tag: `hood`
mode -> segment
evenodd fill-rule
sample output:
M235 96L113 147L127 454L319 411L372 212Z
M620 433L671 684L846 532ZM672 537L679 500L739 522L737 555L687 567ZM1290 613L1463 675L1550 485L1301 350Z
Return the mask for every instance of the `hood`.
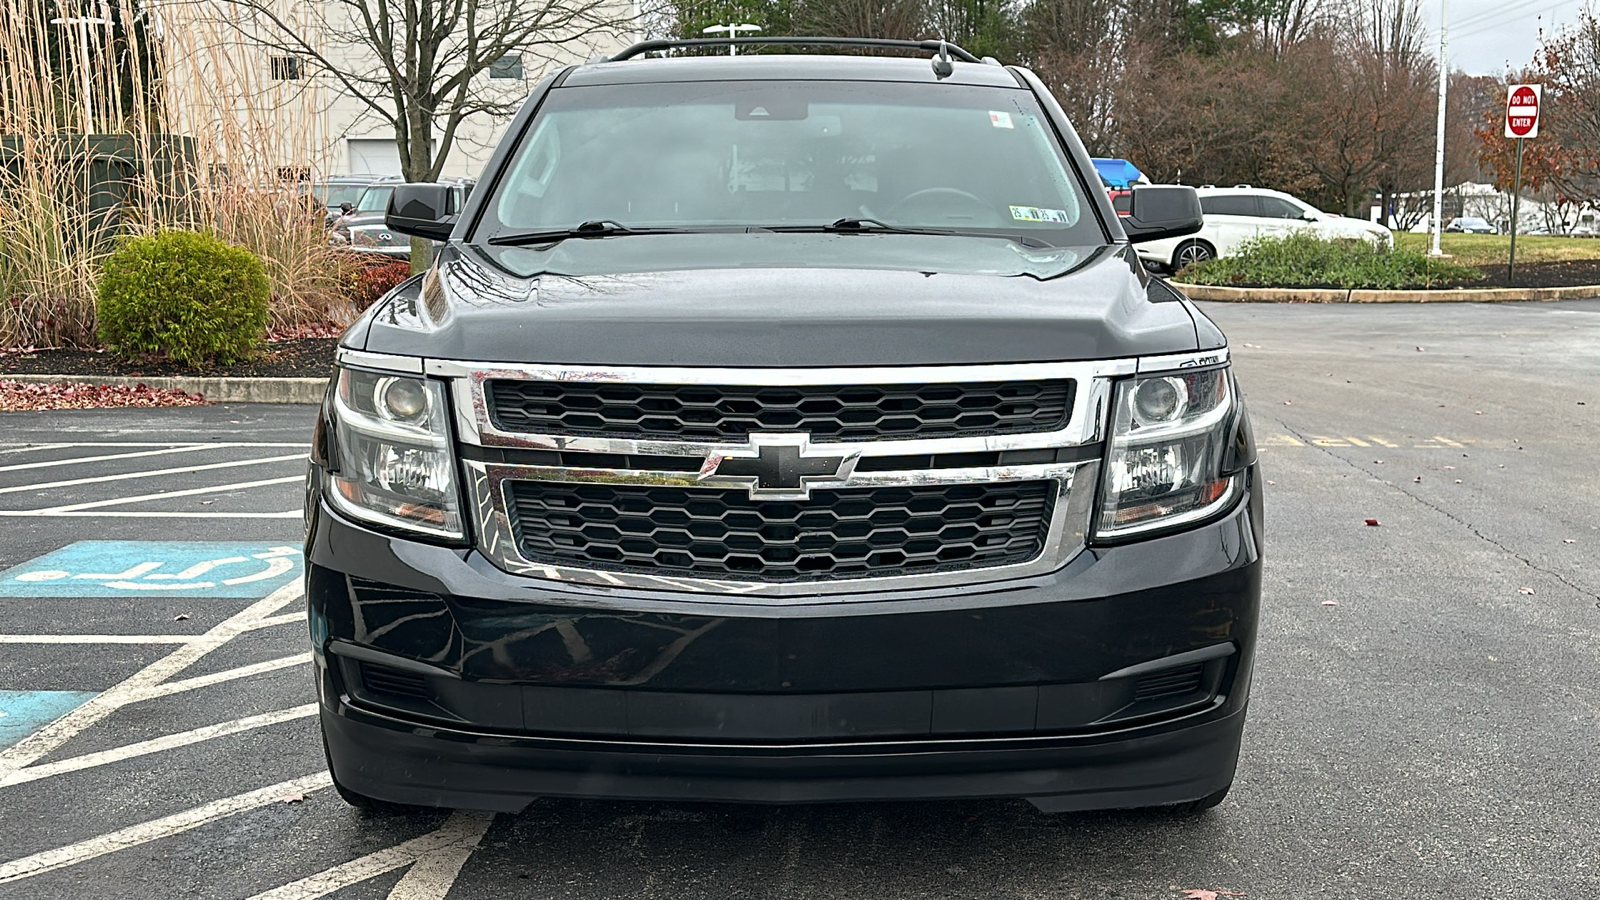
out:
M574 365L781 367L974 364L1117 358L1198 350L1194 318L1173 292L1151 287L1128 246L1053 251L1053 269L1037 260L1001 264L1002 254L1017 257L1010 241L926 236L688 235L702 242L714 238L729 238L723 259L741 260L745 265L704 265L701 252L675 254L694 263L618 270L618 250L647 245L652 256L671 257L676 236L603 238L605 268L566 259L558 273L526 252L447 246L429 273L404 285L375 307L346 336L346 345L370 351L441 359ZM851 254L830 253L838 241L882 241L886 239L961 242L979 245L976 258L951 247L950 258L961 271L916 271L889 240L882 245L851 244ZM602 240L574 243L574 254L597 252ZM805 265L804 258L842 262L838 267ZM881 248L861 257L855 247Z

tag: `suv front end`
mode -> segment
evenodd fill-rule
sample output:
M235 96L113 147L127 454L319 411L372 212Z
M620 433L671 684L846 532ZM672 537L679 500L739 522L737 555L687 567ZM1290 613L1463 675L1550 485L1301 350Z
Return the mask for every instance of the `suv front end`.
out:
M345 338L314 442L307 500L307 590L325 744L337 788L351 802L519 810L539 795L770 803L1021 796L1044 810L1215 805L1231 785L1244 723L1260 597L1261 493L1251 432L1221 335L1185 299L1144 275L1103 192L1084 190L1083 224L1120 238L1081 250L919 229L879 235L797 227L721 228L703 233L578 231L526 250L459 238L508 188L489 179L432 269L379 303ZM1006 142L1026 128L1058 128L1074 166L1093 171L1054 102L1022 71L972 64L925 80L943 96L975 93L980 123ZM736 64L789 78L817 61L796 57L695 61L668 71L716 74ZM884 94L905 91L910 62L843 61ZM542 100L536 95L489 170L513 170ZM809 140L851 135L856 119L821 114ZM569 85L636 77L624 66L588 66ZM1040 222L1066 209L1011 206L1017 221ZM928 252L948 259L944 272L923 271ZM617 261L637 250L650 264Z

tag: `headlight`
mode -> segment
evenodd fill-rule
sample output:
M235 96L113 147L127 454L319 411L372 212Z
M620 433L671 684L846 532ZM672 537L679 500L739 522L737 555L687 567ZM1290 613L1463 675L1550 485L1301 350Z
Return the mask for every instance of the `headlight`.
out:
M1102 486L1101 510L1097 537L1116 538L1202 519L1232 502L1237 478L1222 472L1230 441L1236 403L1231 379L1227 368L1139 377L1118 384L1113 415L1112 439Z
M333 504L344 512L364 520L457 540L464 538L447 423L444 385L438 381L352 369L340 369L333 407L335 455L330 494Z

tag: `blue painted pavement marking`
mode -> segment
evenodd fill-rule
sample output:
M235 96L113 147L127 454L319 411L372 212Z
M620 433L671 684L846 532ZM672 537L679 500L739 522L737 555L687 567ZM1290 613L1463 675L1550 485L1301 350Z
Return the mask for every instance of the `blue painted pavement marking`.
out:
M0 573L0 597L65 597L196 596L257 599L302 576L302 554L298 547L257 542L186 542L80 541Z
M41 727L71 711L95 696L95 692L57 691L12 691L0 690L0 749L5 749L20 741Z

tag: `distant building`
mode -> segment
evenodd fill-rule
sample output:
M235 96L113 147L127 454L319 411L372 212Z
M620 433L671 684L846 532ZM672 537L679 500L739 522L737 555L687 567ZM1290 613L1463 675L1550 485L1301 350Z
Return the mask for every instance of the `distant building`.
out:
M1445 189L1442 206L1445 224L1458 217L1484 218L1503 233L1509 231L1512 205L1512 192L1487 183L1465 182ZM1518 229L1519 233L1594 234L1598 231L1596 210L1590 208L1562 207L1537 199L1525 191L1518 206ZM1391 209L1386 211L1380 208L1381 200L1375 200L1369 210L1369 218L1398 231L1425 233L1432 231L1433 191L1425 191L1393 195Z
M360 94L367 94L379 107L389 104L380 85L363 85L359 93L307 55L272 43L270 29L244 15L238 7L219 0L188 0L150 5L156 40L164 56L163 94L172 130L197 137L204 158L227 160L229 170L273 173L288 180L349 173L402 175L401 157L394 130ZM469 90L509 111L475 113L467 118L453 136L441 177L476 176L499 140L515 108L547 70L626 47L637 35L621 34L581 46L575 43L544 57L531 50L509 54L472 80ZM376 71L378 56L361 45L327 35L336 27L326 17L348 13L349 7L331 0L273 0L276 13L323 54L332 66L359 79ZM434 145L437 152L444 124L441 118L435 125Z

